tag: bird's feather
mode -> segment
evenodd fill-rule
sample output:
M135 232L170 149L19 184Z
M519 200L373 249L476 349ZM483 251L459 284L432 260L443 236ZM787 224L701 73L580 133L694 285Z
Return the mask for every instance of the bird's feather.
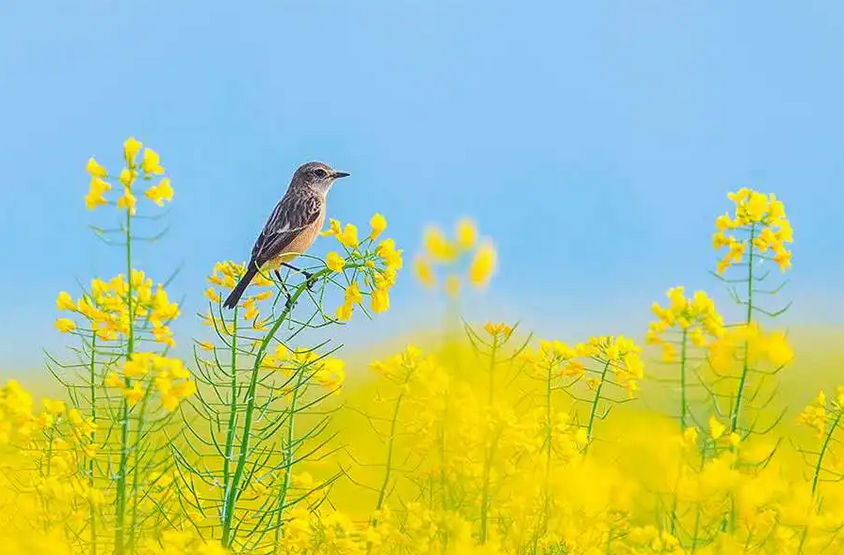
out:
M302 231L315 223L320 215L322 202L320 198L311 194L294 194L285 196L277 205L268 219L252 250L252 259L259 267L283 253Z

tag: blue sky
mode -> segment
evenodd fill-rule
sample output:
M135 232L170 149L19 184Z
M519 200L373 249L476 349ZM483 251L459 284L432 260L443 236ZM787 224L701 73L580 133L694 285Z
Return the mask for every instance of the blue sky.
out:
M354 175L332 191L329 208L332 217L364 224L375 209L388 216L390 233L410 256L417 249L422 226L471 214L498 246L502 264L491 291L474 304L477 317L524 321L544 334L593 331L608 333L647 321L649 303L674 284L718 289L707 273L716 260L709 246L713 218L728 208L726 193L745 185L776 193L785 202L796 233L789 297L796 301L793 321L844 323L844 92L844 4L836 1L788 2L635 1L600 2L358 1L168 3L87 1L42 3L8 2L0 9L0 249L0 370L38 367L42 348L60 344L52 327L55 294L95 275L109 275L123 269L115 254L92 238L85 226L111 220L84 210L85 160L93 155L112 168L118 165L122 141L131 134L159 151L176 190L167 240L138 254L138 264L160 279L183 263L172 293L186 296L181 340L193 335L204 275L217 259L245 258L259 229L299 163L319 158ZM395 292L392 312L372 323L353 323L345 333L357 338L410 330L438 317L407 272Z

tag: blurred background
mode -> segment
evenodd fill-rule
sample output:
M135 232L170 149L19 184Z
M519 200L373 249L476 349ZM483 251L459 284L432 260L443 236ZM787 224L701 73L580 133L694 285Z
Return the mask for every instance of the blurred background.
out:
M795 229L794 266L784 297L795 300L785 324L839 330L844 322L844 34L844 3L833 1L791 3L626 2L575 5L567 2L371 1L161 3L90 1L41 3L4 2L0 14L0 373L12 375L43 367L43 348L57 350L64 340L53 328L57 292L79 293L77 283L122 272L121 254L94 240L87 225L114 225L114 211L87 212L82 199L89 185L84 163L93 155L108 169L121 167L121 143L131 134L159 152L176 190L166 238L137 252L137 264L159 282L182 267L169 291L183 302L183 316L174 328L181 348L203 333L194 313L204 309L205 277L218 259L245 260L260 228L300 163L316 158L353 174L330 193L329 216L365 227L373 212L382 212L407 262L387 313L370 322L356 318L339 339L356 346L400 336L440 321L440 297L423 293L409 268L425 224L451 225L460 216L470 216L497 247L501 266L489 289L466 307L469 318L520 321L541 335L576 341L592 333L644 334L651 302L675 285L706 289L727 303L721 284L709 275L717 256L710 246L714 218L730 208L726 193L744 186L778 194ZM335 244L323 239L313 253L323 254Z

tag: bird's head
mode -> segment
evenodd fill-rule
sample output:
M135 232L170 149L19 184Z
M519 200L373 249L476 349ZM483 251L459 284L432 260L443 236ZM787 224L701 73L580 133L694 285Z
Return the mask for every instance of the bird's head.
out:
M326 164L314 161L304 164L298 168L294 174L292 181L292 186L302 186L324 195L329 191L331 187L337 179L350 175L349 173L335 170Z

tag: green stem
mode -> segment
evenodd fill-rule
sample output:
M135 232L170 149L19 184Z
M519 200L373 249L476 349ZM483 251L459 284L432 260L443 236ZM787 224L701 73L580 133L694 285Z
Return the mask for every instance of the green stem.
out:
M818 456L818 459L813 472L812 488L811 492L813 497L815 496L819 480L820 471L822 467L823 460L833 436L834 432L839 424L844 409L839 409L831 426L825 438Z
M92 335L91 349L90 372L90 397L92 421L95 427L97 418L96 401L96 367L95 362L96 340L96 334ZM91 555L97 555L97 543L96 512L93 498L90 503L90 551ZM95 486L95 462L92 456L89 465L89 486L93 490ZM90 440L92 446L95 442L95 432L91 431Z
M303 380L306 370L300 367L295 388L292 394L289 412L289 419L286 442L285 457L285 474L279 496L274 541L274 553L278 553L280 548L280 542L283 535L282 530L284 508L291 478L294 454L293 443L294 435L295 431L294 426L294 422L296 411L296 405L299 393L303 385Z
M248 452L251 438L252 424L255 409L258 380L261 366L269 344L281 326L288 319L290 309L286 307L262 340L255 357L246 394L246 406L242 436L237 457L237 464L224 503L226 511L223 516L221 544L226 548L230 548L234 542L235 530L233 523L237 500L240 494L240 484L246 468ZM305 284L298 286L291 298L290 306L294 306L305 289ZM317 279L331 271L326 269L321 271L313 276Z
M597 406L601 396L601 391L605 381L610 365L610 361L607 361L602 371L600 381L596 387L596 391L591 406L587 430L587 439L591 442L594 423L597 413ZM588 442L584 449L584 453L588 450L589 444Z
M137 518L140 499L138 492L139 469L140 465L137 459L133 469L132 486L131 490L133 503L132 510L131 525L129 531L129 539L128 543L130 550L134 551L135 539L135 534L137 530ZM142 428L144 421L144 417L150 394L150 385L145 393L138 416L134 447L136 450L140 448L142 436Z
M221 520L225 524L229 510L227 503L229 498L229 491L231 486L230 479L230 466L233 458L238 395L237 360L238 307L236 306L233 312L232 333L232 337L230 357L231 366L230 389L230 409L227 429L226 448L223 464L223 486L224 498L221 513Z
M125 395L122 402L121 449L116 492L115 555L124 555L126 548L124 540L124 535L126 504L126 485L129 454L129 405ZM127 206L126 227L127 298L126 298L129 320L127 346L125 358L129 361L134 349L134 316L132 302L133 287L132 282L131 217L131 211ZM131 381L126 377L125 384L126 389L131 386Z
M736 396L736 402L731 417L730 432L736 432L743 398L744 389L749 369L748 348L749 342L745 339L744 348L743 367ZM756 225L754 222L751 227L748 256L747 307L746 314L746 326L750 325L752 321L753 297L753 284L754 246L753 241L756 235Z
M395 433L398 421L398 417L404 396L403 392L397 398L392 415L385 470L384 478L381 485L376 505L376 511L382 510L392 471L392 461L394 453Z

